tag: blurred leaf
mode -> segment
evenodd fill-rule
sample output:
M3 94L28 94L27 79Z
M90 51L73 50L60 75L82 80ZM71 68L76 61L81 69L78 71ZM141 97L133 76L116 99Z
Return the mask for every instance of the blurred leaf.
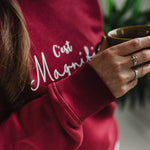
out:
M130 10L130 7L131 9L136 1L132 0L127 0L124 2L124 6L123 4L122 8L118 13L122 16L123 15Z
M136 1L132 0L126 0L124 3L124 4L120 10L118 10L117 17L119 20L124 17L122 16L124 15L128 12L130 11L130 7L131 9Z
M131 17L133 23L138 19L140 12L141 1L142 2L141 0L137 0L133 2L135 2L135 4L133 5Z
M108 15L111 15L112 13L113 8L114 4L112 0L106 0L108 11Z

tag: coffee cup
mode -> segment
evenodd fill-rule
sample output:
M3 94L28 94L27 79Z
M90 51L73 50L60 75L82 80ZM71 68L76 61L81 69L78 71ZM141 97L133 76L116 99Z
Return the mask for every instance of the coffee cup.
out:
M137 38L143 37L150 36L150 25L136 25L132 26L122 27L115 29L114 29L108 32L107 35L106 35L109 46L110 47L124 42ZM99 46L102 44L103 40L102 40L96 45L95 50L96 54L99 50Z
M118 28L113 30L109 32L108 31L107 38L108 42L110 47L124 42L137 38L143 37L150 36L150 25L138 25L134 26L130 26Z

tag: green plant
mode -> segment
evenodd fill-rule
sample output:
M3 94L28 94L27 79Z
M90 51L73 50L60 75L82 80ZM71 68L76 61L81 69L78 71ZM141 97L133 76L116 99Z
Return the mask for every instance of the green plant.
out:
M104 31L106 35L108 32L109 31L116 28L124 26L137 25L141 25L150 24L150 10L141 11L142 2L144 1L140 0L125 0L124 3L121 8L118 8L113 0L105 0L106 8L105 12L104 10L103 9L104 15L103 14L104 22ZM150 90L150 83L149 79L150 75L146 75L146 76L140 79L139 78L138 84L134 89L129 92L124 96L118 99L118 101L117 101L119 106L123 107L128 103L131 108L134 108L136 104L139 104L140 106L144 106L147 99L146 95L147 93L146 91ZM128 98L128 102L127 100Z
M117 7L114 1L112 0L105 0L106 6L106 11L102 11L107 13L104 13L104 32L106 33L111 30L122 26L138 25L145 24L150 24L150 10L142 11L141 10L142 2L144 1L140 0L125 0L124 3L121 8L117 8Z

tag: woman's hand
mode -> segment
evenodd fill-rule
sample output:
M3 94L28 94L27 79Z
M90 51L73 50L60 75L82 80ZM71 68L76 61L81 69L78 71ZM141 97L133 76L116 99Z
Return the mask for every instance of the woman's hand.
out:
M131 56L135 56L137 59L137 65L141 64L145 62L150 61L150 49L143 50L139 51L138 50L145 48L150 47L150 37L146 37L142 38L139 38L131 40L127 42L108 48L108 44L105 38L100 51L90 62L89 62L94 69L95 69L98 74L103 80L110 90L115 97L117 98L122 96L137 85L138 80L137 82L136 75L134 69L135 69L134 64ZM136 67L136 69L138 72L138 77L141 77L145 75L150 72L150 63L149 63Z

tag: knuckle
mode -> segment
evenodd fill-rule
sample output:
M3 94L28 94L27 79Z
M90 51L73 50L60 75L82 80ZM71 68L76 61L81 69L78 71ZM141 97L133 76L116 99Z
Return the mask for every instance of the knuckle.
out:
M105 56L108 60L109 59L113 58L113 55L111 50L108 50L104 52L104 58Z
M127 59L123 59L125 60L121 59L123 60L120 62L121 67L127 66L125 65L129 63L129 60Z
M132 40L131 45L133 47L137 49L140 49L140 41L137 37L137 39Z
M127 91L127 90L125 86L123 86L120 88L120 92L123 96Z
M142 51L141 54L143 60L147 60L148 58L148 56L147 51Z
M119 72L120 72L121 68L121 63L119 62L114 62L112 66L114 71Z
M119 83L123 84L125 81L125 77L123 76L124 75L118 74L117 78Z
M132 89L137 85L138 81L137 79L133 81L130 89Z

